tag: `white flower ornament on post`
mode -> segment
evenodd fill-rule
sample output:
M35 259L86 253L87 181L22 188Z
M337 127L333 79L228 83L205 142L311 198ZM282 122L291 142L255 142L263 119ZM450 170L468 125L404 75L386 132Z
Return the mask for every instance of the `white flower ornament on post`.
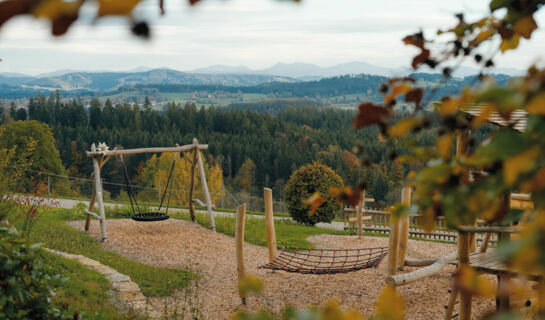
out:
M98 146L98 150L101 155L105 155L109 150L109 147L103 142L104 143L99 143Z

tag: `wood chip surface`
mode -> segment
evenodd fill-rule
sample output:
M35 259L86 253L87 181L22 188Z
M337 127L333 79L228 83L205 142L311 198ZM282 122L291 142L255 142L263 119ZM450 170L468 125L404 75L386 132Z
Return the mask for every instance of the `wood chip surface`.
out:
M186 221L172 219L164 221L149 223L136 222L131 220L107 220L108 241L102 246L142 263L167 268L188 269L203 276L198 283L198 305L204 319L228 319L231 313L241 308L237 287L237 276L234 238L206 229L199 225ZM387 272L387 256L378 267L343 274L327 275L308 275L256 269L267 262L267 248L246 243L244 250L247 272L258 276L264 281L264 289L261 295L249 297L247 308L251 310L266 309L278 314L286 305L301 307L325 303L331 299L338 299L344 309L355 309L363 313L366 318L372 315L376 298L383 287ZM405 300L406 319L443 319L454 266L446 266L441 275L431 277L398 288ZM317 235L309 238L319 248L363 248L388 246L388 237L366 237L359 239L355 236ZM410 240L408 246L408 258L418 259L440 257L456 250L456 245ZM473 313L476 318L494 310L496 301L473 298ZM151 298L151 304L162 313L166 305L171 306L182 300L183 292L167 298ZM100 238L99 223L93 222L90 233L96 239ZM84 221L73 221L68 224L83 231ZM406 266L405 272L415 270Z

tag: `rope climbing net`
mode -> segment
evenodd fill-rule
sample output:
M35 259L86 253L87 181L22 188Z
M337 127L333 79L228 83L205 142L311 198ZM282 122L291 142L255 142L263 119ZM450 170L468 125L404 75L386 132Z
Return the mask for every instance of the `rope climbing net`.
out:
M274 260L267 264L259 267L259 268L307 274L326 274L345 273L377 266L388 253L387 247L380 247L376 248L350 249L293 249L283 250Z

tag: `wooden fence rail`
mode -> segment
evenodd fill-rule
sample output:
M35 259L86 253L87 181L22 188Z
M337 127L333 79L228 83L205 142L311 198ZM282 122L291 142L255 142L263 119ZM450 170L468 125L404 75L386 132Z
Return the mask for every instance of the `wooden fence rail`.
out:
M448 228L444 217L438 217L436 220L435 230L430 233L426 233L422 227L420 222L421 216L418 214L411 214L409 220L409 234L411 238L434 240L453 242L457 242L458 233L455 231ZM364 216L372 217L363 220L363 231L382 234L390 234L390 214L389 212L373 208L371 209L365 209ZM477 242L479 243L484 239L485 235L480 233L477 237ZM346 215L354 213L351 210L346 210L340 213ZM483 221L479 221L477 226L484 226ZM345 230L350 227L348 223L345 223ZM490 242L495 243L496 239L492 238Z

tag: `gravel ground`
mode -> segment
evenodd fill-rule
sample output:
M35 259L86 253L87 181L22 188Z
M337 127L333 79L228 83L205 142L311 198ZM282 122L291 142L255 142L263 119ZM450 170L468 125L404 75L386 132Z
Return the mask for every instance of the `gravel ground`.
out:
M198 225L186 221L171 219L166 221L151 223L141 223L130 220L108 220L107 225L109 239L103 246L139 262L167 268L179 268L191 270L203 276L198 283L198 306L202 312L204 319L227 319L230 313L240 308L240 300L238 296L234 238L208 230ZM376 298L384 284L386 275L387 258L377 267L344 274L328 275L306 275L264 270L256 267L267 262L267 248L245 244L245 257L247 272L258 276L264 281L264 292L260 295L249 299L247 308L251 310L267 309L278 312L287 304L299 307L317 304L322 304L331 299L338 299L344 308L360 310L366 318L372 314ZM454 267L446 266L442 274L398 288L405 300L406 319L442 319L444 315L444 306L448 299L448 292ZM319 248L360 248L388 246L388 237L366 237L359 239L355 236L318 235L308 238ZM429 258L442 256L456 250L455 245L421 241L409 240L408 258ZM166 304L171 306L177 303L180 307L189 298L181 293L170 298L151 298L151 303L157 310L163 312ZM476 317L494 309L496 303L491 299L483 300L473 299L474 314ZM91 235L98 239L101 234L97 223L92 223ZM82 231L84 224L82 220L68 223ZM415 269L406 267L407 272Z

